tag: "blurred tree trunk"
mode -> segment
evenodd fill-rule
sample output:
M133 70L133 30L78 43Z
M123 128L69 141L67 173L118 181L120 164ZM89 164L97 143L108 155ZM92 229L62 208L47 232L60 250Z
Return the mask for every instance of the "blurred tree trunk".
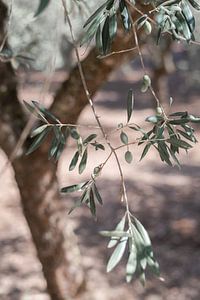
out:
M43 271L47 284L47 288L52 300L58 300L75 299L77 295L84 290L85 282L85 278L82 266L80 262L80 256L73 230L70 220L63 216L61 206L59 199L57 182L56 177L56 165L48 161L48 147L46 143L38 150L29 156L18 154L12 164L19 189L21 197L21 201L25 217L29 226L39 259L42 265ZM15 75L9 63L0 63L0 124L1 128L0 139L0 145L7 155L9 156L14 148L26 123L25 116L17 98L17 85ZM55 98L52 108L52 112L56 114L58 118L67 123L76 123L78 116L87 103L77 66L72 71L68 80L62 85ZM93 49L83 63L86 80L92 96L95 93L113 70L125 61L136 55L132 52L126 52L117 55L117 59L113 56L101 60L96 58L97 54ZM133 40L131 35L125 35L120 29L114 43L113 47L117 52L122 44L124 49L130 47L134 47ZM3 35L3 22L6 16L6 10L4 5L0 2L0 34ZM23 152L26 151L29 141L28 139L23 147Z
M19 188L24 215L28 223L37 252L39 258L42 265L43 271L47 284L47 289L52 300L64 300L73 298L84 289L85 280L82 266L80 262L80 254L77 245L72 226L71 221L63 222L66 220L66 216L61 215L61 208L58 193L58 188L56 178L56 165L48 161L48 150L45 144L44 146L31 156L18 155L12 164L15 172L15 177ZM0 63L0 124L1 128L0 141L0 145L5 152L9 157L15 146L26 123L26 120L22 109L17 97L17 83L15 75L9 63ZM6 17L6 8L0 1L0 30L1 38L3 35L3 22ZM23 150L25 151L28 144L27 140Z

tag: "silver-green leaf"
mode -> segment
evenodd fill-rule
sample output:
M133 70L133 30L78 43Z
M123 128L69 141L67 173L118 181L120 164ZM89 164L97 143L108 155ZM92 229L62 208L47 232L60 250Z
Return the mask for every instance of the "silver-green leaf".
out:
M115 268L120 261L123 256L126 246L128 238L129 237L122 237L119 242L112 254L108 262L107 267L107 272L109 272Z

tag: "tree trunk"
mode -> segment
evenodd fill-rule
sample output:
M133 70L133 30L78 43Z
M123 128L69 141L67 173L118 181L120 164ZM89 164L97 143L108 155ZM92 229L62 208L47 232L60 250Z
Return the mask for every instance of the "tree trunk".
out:
M63 210L61 204L58 193L58 187L56 179L56 165L48 161L47 149L43 147L38 151L29 156L19 158L13 162L17 184L20 190L23 209L32 234L33 240L37 249L38 255L43 268L44 275L47 281L47 289L52 299L57 300L73 299L84 287L84 281L83 272L80 261L80 255L74 235L71 220L67 219L66 212L62 213Z
M84 288L85 282L83 270L80 260L80 254L77 246L77 242L73 230L72 221L68 219L65 223L66 217L61 214L61 207L58 194L58 188L56 178L56 165L48 161L48 150L45 145L35 153L29 156L19 155L14 161L12 165L15 172L15 177L19 188L24 215L28 223L37 252L39 258L42 265L43 271L47 284L47 289L52 300L61 300L74 299ZM17 87L15 75L9 63L0 63L0 124L1 128L0 141L0 145L5 152L9 157L15 146L26 123L23 111L17 99ZM3 36L3 22L6 17L6 8L0 1L0 36ZM23 148L26 149L27 141Z
M28 156L20 156L15 159L12 164L20 193L23 212L30 229L35 246L36 246L38 257L42 265L43 272L47 283L47 289L52 300L58 300L75 299L76 295L83 291L85 283L84 275L76 239L73 230L72 220L68 219L66 223L66 214L62 215L61 203L59 199L57 182L56 177L56 165L48 161L48 150L45 143L38 151ZM5 97L0 97L1 107L1 119L0 124L1 128L0 145L7 155L9 156L14 148L20 133L20 129L25 125L22 114L19 119L21 109L12 85L12 89L8 89ZM2 69L4 70L3 75L5 79L8 75L11 80L11 73L6 70L5 65L0 64L0 76L2 76ZM8 103L8 99L12 99L12 103ZM2 100L7 98L7 104Z

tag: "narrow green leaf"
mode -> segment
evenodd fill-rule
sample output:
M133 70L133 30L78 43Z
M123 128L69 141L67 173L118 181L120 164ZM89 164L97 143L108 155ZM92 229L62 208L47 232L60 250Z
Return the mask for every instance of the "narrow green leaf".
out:
M117 30L117 15L114 11L114 14L110 15L109 18L109 33L110 39L112 42L115 36L116 36Z
M40 2L36 12L34 16L35 17L36 17L43 12L50 2L50 0L40 0Z
M144 243L143 239L137 229L134 224L131 224L131 232L133 235L133 237L134 243L137 249L138 255L139 255L143 254L144 247Z
M126 281L129 283L132 279L134 273L135 273L137 266L137 250L134 244L133 243L131 249L128 260L126 267Z
M97 18L103 13L105 8L107 4L107 2L104 3L91 15L85 23L83 27L84 28L90 23L96 19Z
M57 126L53 126L53 130L55 135L55 138L58 140L56 141L60 141L60 131L58 127Z
M176 13L176 17L179 21L182 27L182 29L180 33L182 33L186 40L189 41L192 37L192 35L189 27L187 22L182 13L182 12L177 11Z
M180 3L183 5L181 5L182 13L184 16L190 29L190 30L192 34L195 29L195 19L191 10L188 4L185 1Z
M142 26L143 28L144 23L145 25L145 21L146 21L148 16L145 14L141 16L137 21L137 27L138 31Z
M82 189L85 187L85 189L80 199L81 203L85 203L89 202L89 199L90 187L88 189L87 185L88 183L87 181L85 185Z
M147 264L147 260L146 256L143 256L140 260L140 265L143 271L144 269L145 271Z
M126 219L126 215L123 216L123 217L117 225L114 231L124 231L125 223ZM117 243L119 239L119 238L114 237L113 239L113 236L109 242L107 247L110 248L114 247Z
M84 141L83 139L83 145L85 146L89 143L98 136L96 135L98 134L93 134L89 135Z
M183 117L184 117L184 118L188 116L188 112L186 111L180 111L172 113L168 116L176 116L179 117L177 116Z
M73 157L70 164L69 169L69 171L71 171L76 167L79 157L79 153L77 150Z
M91 145L95 147L95 150L100 150L98 149L105 150L105 147L101 144L94 142L96 143L91 143Z
M52 140L50 148L49 147L48 159L54 158L54 156L56 152L58 144L58 140L54 137Z
M104 23L102 31L102 47L103 53L105 56L108 52L110 48L110 44L111 42L109 32L109 16L107 16Z
M195 143L197 142L197 141L193 134L190 133L190 134L186 132L184 132L181 130L177 129L177 132L183 136L185 138Z
M90 210L93 216L96 216L96 207L94 199L94 196L92 188L90 189L89 200L89 204Z
M193 7L197 10L200 10L200 5L197 0L188 0Z
M158 262L156 261L152 258L148 256L147 259L147 263L150 268L150 269L156 276L160 276L160 271Z
M25 101L23 101L24 104L27 110L33 114L34 116L38 118L42 121L44 121L44 115L40 112L38 110L34 105L32 105L29 103Z
M173 152L173 147L172 149L168 148L169 152L170 152L171 156L175 163L180 169L181 167L181 166L177 157L176 156L174 150Z
M59 141L56 151L54 155L54 158L56 162L60 157L64 149L65 145L64 143L63 145L63 143Z
M83 150L83 142L81 137L80 136L78 140L77 138L77 145L78 151L80 156L82 156Z
M170 139L172 138L166 140L166 141L171 144L173 145L187 150L188 149L192 148L192 146L186 142L180 139Z
M195 123L200 123L200 118L198 117L196 117L192 115L188 115L188 117L187 117L190 122Z
M36 137L26 153L26 155L28 155L37 149L43 142L46 138L51 129L51 128L48 127L45 129Z
M81 184L76 184L62 188L61 191L61 193L69 193L77 191L81 191L83 187L85 187L87 185L88 181L87 182L79 183Z
M107 272L109 272L115 268L120 261L124 253L126 246L128 238L126 237L122 237L119 242L112 254L108 262L107 267Z
M131 235L127 232L121 231L117 231L113 230L115 231L101 231L99 232L102 236L107 237L112 237L113 239L118 238L117 240L119 240L119 238L126 237L131 237Z
M169 166L172 166L172 162L171 164L170 158L167 147L165 142L161 141L158 141L158 150L161 160L166 162Z
M44 131L48 126L47 124L45 125L43 125L37 128L32 131L30 136L32 137L30 138L34 137Z
M81 160L79 166L79 174L81 174L85 169L87 162L87 155L88 157L87 152L87 147L84 152Z
M130 89L128 93L127 100L127 123L128 123L131 117L133 109L134 101L134 97L132 89Z
M151 246L151 241L149 236L145 228L144 227L137 218L134 217L134 222L137 229L143 239L144 243L145 246L147 247Z
M180 118L182 119L177 119L171 120L170 119L169 124L176 125L181 125L189 122L190 121L186 118Z
M127 10L126 2L123 0L121 0L119 3L119 7L122 23L124 27L125 30L128 31L131 29L132 25L130 18L128 8Z
M147 144L144 148L140 158L140 161L145 157L149 150L151 146L150 142L149 144Z
M101 54L103 54L102 41L102 40L101 25L102 24L100 24L97 29L95 38L96 44L96 46L98 50L100 53Z
M82 39L80 43L80 47L81 46L85 44L89 44L95 35L100 24L105 18L105 16L103 15L99 15L90 25L87 30Z
M106 8L108 10L110 10L112 8L115 1L116 0L109 0L105 3L107 3Z
M101 205L103 205L103 202L98 190L95 183L93 185L93 189L94 195L96 199L99 203Z
M59 119L53 115L50 111L45 108L39 103L36 101L32 101L33 104L36 108L37 106L37 108L45 117L50 119L50 120L54 122L59 123Z

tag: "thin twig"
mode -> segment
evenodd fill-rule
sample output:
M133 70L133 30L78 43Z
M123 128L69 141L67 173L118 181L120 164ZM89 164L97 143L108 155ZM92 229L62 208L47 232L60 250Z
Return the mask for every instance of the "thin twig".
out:
M125 50L114 51L106 55L101 55L97 56L97 58L102 59L109 57L113 55L124 53L129 52L136 50L137 50L137 47L131 47L133 48L123 49Z
M64 123L59 123L55 124L51 123L49 123L46 125L50 127L51 126L66 127L72 127L87 128L96 129L100 129L100 128L99 126L91 125L78 124Z
M144 72L144 75L148 74L147 73L145 66L143 57L138 40L138 38L135 26L133 26L133 30L135 42L136 46L138 50L138 52L140 59L142 68ZM149 89L155 100L158 108L159 107L160 107L162 111L162 113L166 121L168 119L164 110L163 106L161 104L160 100L156 94L156 93L153 88L151 84L150 83Z
M69 26L71 36L74 47L77 60L78 67L85 94L92 110L97 123L101 130L103 136L107 144L111 151L114 155L117 163L121 179L122 188L123 194L123 198L125 201L127 213L129 213L129 208L126 190L124 177L121 165L120 164L118 157L115 150L108 139L107 135L96 112L93 101L90 95L90 93L88 89L82 66L80 59L78 50L74 36L73 31L72 23L67 10L66 4L64 0L61 0L62 2L65 13L65 17Z

